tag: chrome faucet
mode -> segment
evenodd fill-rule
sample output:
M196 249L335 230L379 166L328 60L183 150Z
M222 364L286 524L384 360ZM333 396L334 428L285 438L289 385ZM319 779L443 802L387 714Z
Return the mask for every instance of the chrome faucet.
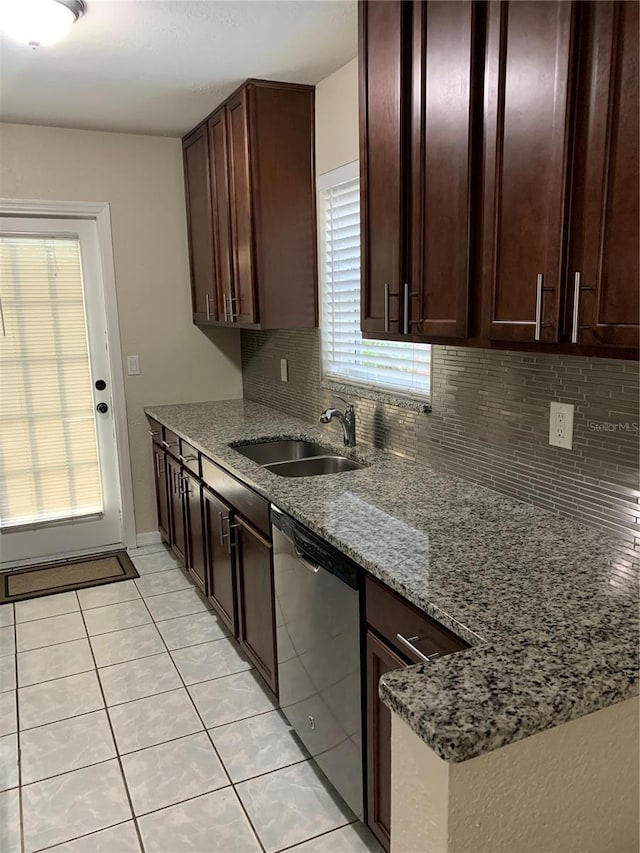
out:
M335 408L328 408L321 414L319 419L321 423L326 424L330 423L333 418L338 419L342 426L343 430L343 441L346 446L352 447L356 445L356 416L354 406L345 399L339 395L335 394L334 396L346 403L344 413Z

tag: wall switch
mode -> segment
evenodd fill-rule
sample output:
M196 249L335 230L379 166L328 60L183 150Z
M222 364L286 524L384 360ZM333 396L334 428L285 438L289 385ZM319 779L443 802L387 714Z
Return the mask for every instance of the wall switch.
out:
M280 378L282 382L288 382L288 360L285 358L280 358Z
M550 407L549 438L549 444L571 450L572 449L574 408L573 404L551 402Z
M138 355L128 355L127 358L127 372L129 376L136 375L140 375L140 364Z

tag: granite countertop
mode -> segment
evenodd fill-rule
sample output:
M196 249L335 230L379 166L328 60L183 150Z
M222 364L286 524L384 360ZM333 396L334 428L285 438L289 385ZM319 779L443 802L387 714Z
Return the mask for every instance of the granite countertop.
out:
M367 570L472 645L467 650L382 676L380 696L441 758L457 763L638 695L638 560L615 538L418 463L376 450L342 447L340 425L315 426L255 403L238 400L148 407L146 412L187 440L269 500L347 554ZM366 468L336 475L288 479L264 470L228 445L274 437L309 438L369 464Z

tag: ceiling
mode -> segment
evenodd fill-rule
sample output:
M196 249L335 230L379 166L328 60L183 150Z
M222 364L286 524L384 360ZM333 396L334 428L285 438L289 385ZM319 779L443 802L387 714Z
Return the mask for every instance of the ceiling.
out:
M158 0L87 0L88 10L62 42L35 50L0 36L0 117L7 122L173 136L181 136L198 122L246 78L251 77L315 84L357 55L357 0Z

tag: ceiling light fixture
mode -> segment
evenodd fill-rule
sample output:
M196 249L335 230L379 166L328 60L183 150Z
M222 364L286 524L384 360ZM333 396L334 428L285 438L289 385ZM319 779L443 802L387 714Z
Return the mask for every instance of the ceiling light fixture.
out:
M3 0L0 6L0 28L13 38L30 46L34 49L42 45L49 45L59 41L67 35L73 25L86 11L86 3L82 0Z

